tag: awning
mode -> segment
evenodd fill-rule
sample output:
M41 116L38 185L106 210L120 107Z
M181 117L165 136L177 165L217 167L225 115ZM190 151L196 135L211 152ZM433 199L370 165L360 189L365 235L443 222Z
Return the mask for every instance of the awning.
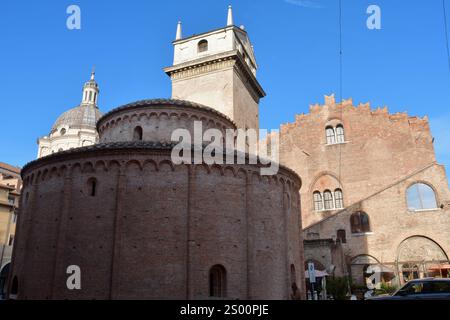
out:
M315 273L316 278L321 277L328 276L329 274L325 271L316 270ZM305 271L305 278L308 279L309 279L309 272L307 271Z
M444 270L449 270L450 268L450 264L440 264L442 265L436 264L434 264L427 268L429 270L437 270L435 271Z

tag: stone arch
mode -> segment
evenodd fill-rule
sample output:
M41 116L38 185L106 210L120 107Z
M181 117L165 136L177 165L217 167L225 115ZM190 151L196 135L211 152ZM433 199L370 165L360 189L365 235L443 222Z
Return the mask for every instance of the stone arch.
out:
M88 161L89 162L84 163L82 168L82 172L85 173L87 172L91 173L95 172L94 168L94 164L93 166L92 162Z
M161 112L159 115L159 119L162 120L168 120L170 118L168 113L166 112Z
M379 264L380 262L378 259L371 255L367 254L359 254L350 259L350 264L355 264L359 265L364 264Z
M6 293L7 285L7 280L11 265L10 261L7 261L2 267L0 264L0 296L4 295Z
M211 167L211 173L217 173L221 176L225 175L224 174L224 171L222 166L215 164L214 163Z
M319 261L315 259L311 258L307 259L306 258L304 265L305 263L305 270L308 270L308 263L314 263L315 270L319 270L322 271L326 270L325 265Z
M271 180L274 184L274 185L278 186L280 182L281 183L284 185L286 183L285 179L281 178L280 179L277 175L273 175L272 177L271 175Z
M368 276L367 274L367 270L369 266L375 266L373 265L379 266L381 265L379 260L373 256L368 254L359 254L350 259L350 272L352 280L355 284L363 285L366 284L366 280Z
M442 269L441 270L442 263L447 264L449 263L447 254L439 244L432 239L421 235L414 235L403 240L399 245L397 249L396 264L396 272L398 276L399 282L401 284L412 279L433 276L438 276L443 277L443 273L448 274L448 270L444 269L444 273Z
M343 125L342 119L339 116L333 115L331 116L330 116L325 124L325 127L329 127L328 126L335 128L338 125Z
M45 181L46 180L48 176L49 171L47 168L43 170L41 178L42 178L42 181Z
M413 261L420 261L424 260L429 261L448 261L448 256L440 245L432 239L425 236L418 235L414 235L403 240L399 245L397 249L396 263L398 264L405 263Z
M138 121L138 115L139 114L135 113L131 115L129 121L130 119L130 122L134 121Z
M58 168L55 166L51 168L50 171L49 177L51 180L51 178L59 176Z
M237 176L245 179L247 176L247 171L241 168L239 168L236 173Z
M138 116L138 121L141 121L143 119L148 119L148 115L145 113L140 113Z
M224 175L230 175L236 177L236 173L233 167L229 166L225 167L223 171L224 173Z
M58 172L59 176L65 177L68 171L68 167L65 165L63 165L58 168Z
M151 159L148 159L144 161L142 166L143 170L147 169L147 168L151 171L157 171L158 166L157 162Z
M340 188L345 194L344 186L343 188L341 181L339 179L338 175L330 171L323 171L316 175L311 184L309 188L309 192L311 195L314 190L315 192L315 188L320 181L321 177L327 177L327 176L336 182L336 188ZM323 189L329 189L333 188L333 186L328 186Z
M35 184L37 185L39 184L42 177L42 173L41 170L38 170L37 175L36 173Z
M130 160L126 162L125 168L128 169L134 165L138 167L139 170L143 170L142 169L141 163L137 160Z
M172 162L168 160L163 160L159 162L158 167L158 171L162 171L163 167L166 166L170 167L170 171L174 171L174 167Z
M180 119L180 114L176 112L171 112L169 115L169 119L181 120Z
M211 172L211 170L209 166L205 164L198 164L200 165L195 165L194 168L194 172L196 173L200 172L201 173L203 171L208 174L212 173Z
M95 168L95 171L107 171L107 166L105 162L106 161L101 160L97 160L99 161L96 161L94 168Z
M75 163L71 166L70 172L72 176L75 172L79 171L77 172L81 173L82 169L81 167L81 163L77 162Z
M262 178L261 175L256 172L252 172L251 174L252 180L257 182L261 182Z
M113 166L117 166L119 169L121 166L121 165L119 161L115 160L110 160L108 163L108 170L110 170Z

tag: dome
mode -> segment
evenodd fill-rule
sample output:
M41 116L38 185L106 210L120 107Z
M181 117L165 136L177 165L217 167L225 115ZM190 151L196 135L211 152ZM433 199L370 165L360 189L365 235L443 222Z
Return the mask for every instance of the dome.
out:
M96 123L102 115L98 108L94 106L90 105L81 105L65 112L57 119L52 128L52 132L56 130L59 126L78 127L90 127L94 129L96 128Z

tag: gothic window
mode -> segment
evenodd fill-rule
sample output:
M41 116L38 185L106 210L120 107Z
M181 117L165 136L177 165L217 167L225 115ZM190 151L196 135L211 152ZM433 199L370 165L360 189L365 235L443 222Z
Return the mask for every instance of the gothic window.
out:
M12 246L14 242L14 235L10 235L8 243L8 246Z
M208 49L208 41L206 40L201 40L198 44L198 51L199 53L204 52L206 52Z
M336 189L334 192L335 204L335 208L338 209L342 209L344 207L343 202L343 194L341 189Z
M96 196L97 188L97 180L94 178L90 178L88 181L88 192L89 196L94 197Z
M336 142L339 143L344 143L345 141L344 129L342 125L340 124L336 126Z
M330 210L334 208L333 199L333 197L331 191L327 190L325 190L323 195L324 199L324 209L326 210Z
M142 141L143 137L143 132L142 127L138 126L134 129L133 137L133 141Z
M10 294L16 296L18 295L18 280L16 275L13 279L11 287Z
M315 191L313 194L314 202L314 209L315 211L319 211L323 210L323 205L322 196L320 192L319 191Z
M357 212L353 213L350 219L351 225L351 232L355 234L364 233L370 232L370 226L369 219L368 215L364 212L358 211L360 212Z
M293 265L292 263L290 269L291 277L290 275L291 279L291 284L297 283L296 282L296 271L294 263Z
M346 231L344 229L340 229L338 230L337 231L337 240L341 243L346 243Z
M417 183L408 188L407 193L407 198L408 206L409 210L418 210L435 209L437 208L436 195L431 187L423 183Z
M326 134L327 144L335 144L336 142L335 132L333 128L331 127L327 127L326 130Z
M210 296L213 297L226 297L226 271L224 267L220 265L214 265L210 270L209 274Z

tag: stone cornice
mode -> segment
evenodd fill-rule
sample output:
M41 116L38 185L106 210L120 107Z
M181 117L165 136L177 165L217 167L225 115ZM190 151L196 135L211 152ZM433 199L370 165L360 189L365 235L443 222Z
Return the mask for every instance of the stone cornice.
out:
M164 68L167 75L171 77L172 81L182 79L193 77L206 73L227 68L235 67L244 84L248 83L251 88L250 92L253 92L256 101L265 96L266 94L247 64L246 64L238 50L233 50L227 52L218 54L187 62Z
M23 179L32 171L48 165L57 165L62 166L64 161L72 161L81 158L87 162L92 157L106 155L126 155L129 159L131 154L135 155L146 154L158 154L170 156L172 150L176 143L164 143L145 141L135 141L133 142L116 142L95 144L90 146L76 148L55 153L32 161L26 164L21 171L21 175ZM296 172L283 165L279 164L279 172L274 176L263 176L268 179L281 175L288 177L300 189L302 184L301 179ZM250 154L234 151L235 163L237 163L237 156L241 157L245 160L246 164L235 164L231 166L241 166L244 168L252 168L255 170L265 166L259 161L255 164L248 164ZM225 163L220 165L214 164L211 166L229 166ZM190 149L194 152L194 146ZM225 159L227 153L223 153ZM203 163L197 165L207 165Z

